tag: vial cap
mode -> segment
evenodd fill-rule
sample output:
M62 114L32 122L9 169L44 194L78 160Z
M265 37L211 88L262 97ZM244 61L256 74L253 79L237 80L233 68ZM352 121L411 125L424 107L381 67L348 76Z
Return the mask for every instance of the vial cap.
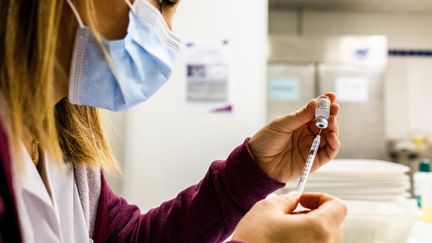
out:
M316 119L315 123L316 127L320 129L324 129L328 127L328 121L325 119L320 117Z
M423 172L431 172L430 162L427 160L422 160L419 164L418 171Z

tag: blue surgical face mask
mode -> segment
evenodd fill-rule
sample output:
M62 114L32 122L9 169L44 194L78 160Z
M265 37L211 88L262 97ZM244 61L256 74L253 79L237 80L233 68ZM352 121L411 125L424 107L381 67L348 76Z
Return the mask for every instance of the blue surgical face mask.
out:
M168 80L172 72L179 49L180 43L179 39L171 33L159 10L145 0L135 0L133 5L127 2L131 8L127 33L124 39L111 41L107 40L100 36L101 43L97 42L90 29L84 25L72 3L68 1L78 20L80 26L77 31L75 41L70 73L69 88L69 101L74 104L91 106L116 111L124 110L148 99ZM102 49L100 43L104 46L106 51Z

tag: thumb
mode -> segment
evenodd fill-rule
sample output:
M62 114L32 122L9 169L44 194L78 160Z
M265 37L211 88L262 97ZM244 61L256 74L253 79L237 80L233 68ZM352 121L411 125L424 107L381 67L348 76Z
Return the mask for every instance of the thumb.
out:
M296 208L299 202L299 195L297 191L293 191L289 193L284 195L280 195L273 198L271 199L274 200L280 205L284 212L284 213L291 214Z
M315 108L317 104L317 103L316 99L311 99L307 105L300 109L295 112L285 116L280 117L279 119L275 120L274 125L276 125L278 129L278 130L286 132L291 132L297 129L313 120L315 116Z

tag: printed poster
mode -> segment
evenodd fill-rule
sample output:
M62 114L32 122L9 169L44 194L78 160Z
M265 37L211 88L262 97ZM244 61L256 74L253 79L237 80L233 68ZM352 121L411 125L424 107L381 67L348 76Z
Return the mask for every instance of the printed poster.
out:
M190 41L186 43L184 54L186 69L186 82L185 101L187 110L204 113L215 112L232 112L233 107L231 103L230 92L231 92L230 67L230 45L229 41L225 39L219 40L210 40Z

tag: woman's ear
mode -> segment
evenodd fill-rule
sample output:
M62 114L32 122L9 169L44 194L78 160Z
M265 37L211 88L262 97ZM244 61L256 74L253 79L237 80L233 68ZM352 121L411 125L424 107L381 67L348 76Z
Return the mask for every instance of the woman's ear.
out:
M180 0L160 0L160 3L161 9L165 9L166 7L166 9L170 8L175 7L179 4Z
M170 30L172 30L172 25L173 17L176 12L178 6L180 2L180 0L163 0L161 4L161 11L164 18Z
M156 0L148 0L149 3L158 9L159 9L166 23L170 30L172 30L172 20L178 6L180 2L180 0L160 0L162 1Z
M158 9L162 9L161 8L159 1L160 0L148 0L148 2L156 8Z
M96 29L101 35L107 39L111 40L120 39L124 37L127 32L127 28L129 21L128 13L130 9L126 2L123 0L94 0L95 18L95 24Z

